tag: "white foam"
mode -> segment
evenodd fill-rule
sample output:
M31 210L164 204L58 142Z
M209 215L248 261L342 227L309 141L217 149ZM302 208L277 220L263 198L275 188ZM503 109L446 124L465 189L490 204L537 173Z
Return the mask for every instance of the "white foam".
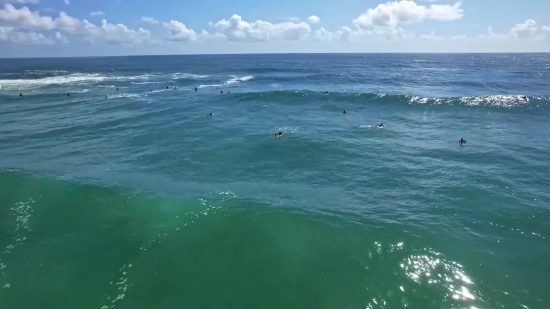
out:
M90 74L77 73L61 76L49 77L37 79L14 79L0 80L1 89L8 90L12 90L33 89L45 86L52 85L56 85L78 83L100 82L105 80L108 78L100 74Z
M212 84L208 85L200 85L196 88L210 88L224 86L221 84Z
M253 76L246 76L242 77L235 77L230 79L225 82L225 85L229 85L238 83L243 82L245 82L253 79L255 77Z
M176 73L172 74L172 79L201 79L209 77L209 75L200 75L188 73Z
M159 82L151 81L149 82L132 82L132 84L142 85L145 84L159 84L163 82Z

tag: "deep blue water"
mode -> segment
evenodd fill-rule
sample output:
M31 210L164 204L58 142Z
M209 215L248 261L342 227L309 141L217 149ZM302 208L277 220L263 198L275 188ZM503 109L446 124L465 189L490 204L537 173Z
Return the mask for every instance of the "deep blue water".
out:
M12 308L32 308L38 302L45 308L215 308L487 308L548 308L550 299L547 293L550 226L550 54L294 54L290 55L233 55L23 59L0 59L0 225L0 276L0 299ZM457 145L460 138L467 139L467 146Z

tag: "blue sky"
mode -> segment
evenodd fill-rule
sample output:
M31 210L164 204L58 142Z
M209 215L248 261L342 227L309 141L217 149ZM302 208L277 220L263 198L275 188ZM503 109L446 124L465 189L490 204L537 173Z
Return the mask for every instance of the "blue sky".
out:
M166 0L162 1L134 0L0 0L0 57L33 56L92 56L148 54L305 52L550 52L550 0L402 0L396 1L362 0L271 1L265 0L238 0L228 1L216 0L186 1Z

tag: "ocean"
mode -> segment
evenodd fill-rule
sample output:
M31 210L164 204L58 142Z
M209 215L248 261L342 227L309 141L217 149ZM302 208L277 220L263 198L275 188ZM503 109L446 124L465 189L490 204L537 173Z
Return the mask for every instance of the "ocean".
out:
M273 55L201 55L80 58L0 59L0 304L5 309L214 308L331 308L410 308L527 309L550 308L550 54L281 54ZM458 142L463 137L468 143L462 147Z

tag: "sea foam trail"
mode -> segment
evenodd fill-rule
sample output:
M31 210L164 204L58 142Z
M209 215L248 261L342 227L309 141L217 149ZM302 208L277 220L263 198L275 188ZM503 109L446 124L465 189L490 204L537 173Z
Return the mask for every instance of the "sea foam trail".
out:
M115 81L120 82L129 81L133 81L133 84L147 84L164 83L173 80L183 79L192 80L207 78L209 75L200 75L188 73L158 74L147 74L123 76L115 75L108 75L97 73L72 73L72 74L52 76L40 78L26 79L0 79L0 90L26 90L39 88L52 85L79 84L92 84L107 81ZM238 78L227 82L233 83L247 80L252 77L248 77ZM56 71L58 74L66 71Z
M61 76L48 77L36 79L4 79L0 80L0 90L15 90L34 89L46 86L53 85L57 85L77 83L93 83L105 81L108 77L100 74L92 74L77 73L73 74Z

